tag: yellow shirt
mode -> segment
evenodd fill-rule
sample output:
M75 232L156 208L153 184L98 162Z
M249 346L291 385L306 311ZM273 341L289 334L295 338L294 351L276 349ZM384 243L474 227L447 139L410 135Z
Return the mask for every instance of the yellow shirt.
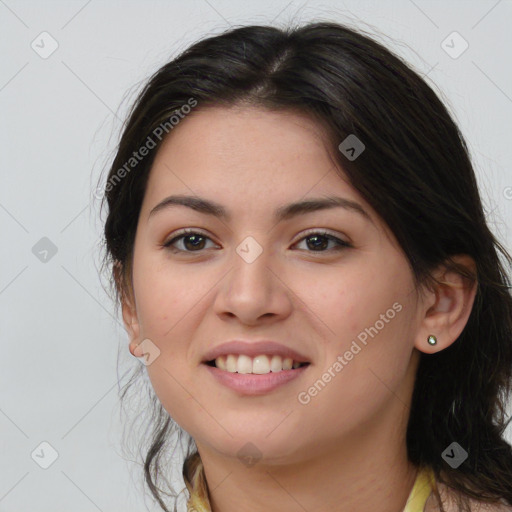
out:
M429 469L424 469L419 471L403 512L423 512L427 500L435 486L435 481L433 472ZM210 504L207 497L198 495L195 491L195 485L187 504L187 512L211 512ZM198 467L198 472L203 472L203 467L201 463ZM193 482L197 482L197 474L193 477Z

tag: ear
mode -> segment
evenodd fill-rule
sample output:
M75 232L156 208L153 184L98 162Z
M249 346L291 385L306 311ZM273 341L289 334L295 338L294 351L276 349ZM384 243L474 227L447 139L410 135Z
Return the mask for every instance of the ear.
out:
M140 335L140 327L138 319L134 296L131 284L125 281L123 274L123 269L120 263L116 262L114 269L114 274L117 288L119 292L122 311L123 322L130 339L129 350L132 355L136 357L142 357L142 351L138 348Z
M141 348L139 348L140 340L140 327L135 306L133 300L125 296L122 301L122 310L123 322L130 339L129 350L134 357L141 357L143 354Z
M471 280L453 269L449 269L444 264L433 273L437 280L433 289L423 289L423 296L420 323L416 336L414 346L420 351L426 353L433 353L438 352L450 346L459 337L467 323L475 300L478 284L476 277L476 264L470 256L464 255L451 256L452 261L468 270L475 278ZM431 334L437 338L437 344L431 345L426 341Z

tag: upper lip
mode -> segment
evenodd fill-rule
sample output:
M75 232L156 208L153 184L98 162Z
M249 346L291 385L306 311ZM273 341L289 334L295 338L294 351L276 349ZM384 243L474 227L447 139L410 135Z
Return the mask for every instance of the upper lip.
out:
M231 354L242 355L246 355L252 358L261 355L278 355L284 358L291 358L295 361L302 363L309 362L308 358L295 350L291 348L270 340L258 341L249 342L251 341L233 340L214 347L205 353L202 362L208 362L216 359L217 357Z

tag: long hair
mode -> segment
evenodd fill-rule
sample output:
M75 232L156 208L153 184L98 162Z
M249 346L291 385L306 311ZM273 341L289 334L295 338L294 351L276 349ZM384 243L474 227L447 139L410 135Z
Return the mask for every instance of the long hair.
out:
M243 26L200 40L158 70L149 80L130 111L106 182L104 199L109 209L104 228L106 250L105 263L111 269L112 281L119 294L128 288L137 221L153 159L165 135L179 128L179 119L191 110L209 106L248 105L275 111L294 111L308 115L326 130L329 145L350 182L391 229L409 261L416 283L433 284L432 271L443 262L468 278L477 280L477 294L469 320L459 338L448 348L432 355L421 354L414 388L406 438L408 459L417 466L432 468L437 479L458 491L460 507L467 506L469 497L491 502L500 499L512 504L512 448L503 438L506 427L506 406L512 383L512 299L507 271L512 259L487 226L475 175L464 138L441 100L426 82L399 57L362 32L333 22L320 22L284 29L267 26ZM160 405L153 427L152 444L144 460L146 483L163 510L167 511L157 481L162 472L158 461L172 422ZM442 459L443 452L454 440L466 450L469 458L455 470ZM358 159L350 160L337 147L351 134L366 145ZM467 254L476 261L476 276L450 261L451 255ZM185 461L182 472L189 489L199 454L192 449ZM126 167L135 150L148 144L149 136L155 147L133 167Z

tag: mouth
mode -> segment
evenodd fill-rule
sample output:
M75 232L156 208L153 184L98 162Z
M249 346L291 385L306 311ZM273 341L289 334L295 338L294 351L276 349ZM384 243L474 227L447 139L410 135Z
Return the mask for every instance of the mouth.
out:
M250 357L243 354L230 354L220 356L215 359L203 362L205 365L219 369L219 370L231 373L250 374L262 375L270 373L277 373L289 370L296 370L309 365L309 362L296 361L291 358L284 358L278 355L268 355L262 354L255 357Z

